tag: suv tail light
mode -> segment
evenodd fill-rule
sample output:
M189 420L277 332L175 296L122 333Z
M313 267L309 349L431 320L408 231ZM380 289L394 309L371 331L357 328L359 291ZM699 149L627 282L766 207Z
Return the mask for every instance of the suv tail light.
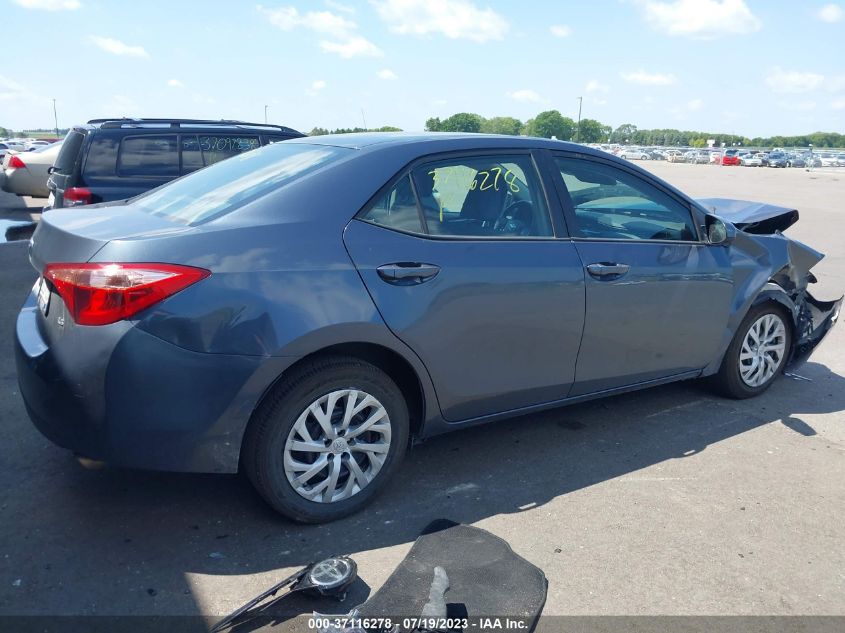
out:
M25 163L16 155L12 155L9 160L8 164L8 168L13 168L18 169L26 167Z
M181 265L150 263L88 263L82 264L59 263L47 265L44 271L44 278L50 281L64 301L75 323L89 326L104 325L124 320L205 278L211 274L209 270Z
M64 206L77 206L90 204L92 200L92 194L89 189L81 187L70 187L65 190L63 196Z

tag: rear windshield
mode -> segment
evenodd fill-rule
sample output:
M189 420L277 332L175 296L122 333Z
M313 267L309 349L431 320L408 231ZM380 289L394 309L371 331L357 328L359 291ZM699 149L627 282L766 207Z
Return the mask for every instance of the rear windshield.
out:
M72 171L77 160L81 146L86 134L72 129L66 136L61 149L54 164L57 171L64 174L70 174Z
M272 144L260 149L237 155L134 198L131 202L140 210L181 223L191 225L204 222L228 213L281 187L327 164L338 160L354 150L344 148L285 142Z

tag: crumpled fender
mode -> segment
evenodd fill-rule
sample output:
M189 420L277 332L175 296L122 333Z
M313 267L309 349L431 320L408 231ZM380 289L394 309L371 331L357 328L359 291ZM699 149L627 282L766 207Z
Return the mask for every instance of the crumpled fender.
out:
M710 375L718 371L725 353L741 323L752 306L768 301L774 301L784 306L792 318L793 332L793 345L788 363L794 366L806 360L838 319L842 298L832 301L818 301L807 290L808 283L816 281L810 269L824 258L823 254L800 242L787 237L777 231L771 234L752 234L739 230L728 248L734 276L735 288L731 314L717 359L705 368L701 375Z

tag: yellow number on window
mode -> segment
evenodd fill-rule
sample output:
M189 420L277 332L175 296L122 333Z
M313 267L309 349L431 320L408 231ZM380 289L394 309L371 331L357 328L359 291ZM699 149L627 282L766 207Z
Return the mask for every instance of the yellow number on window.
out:
M520 190L519 186L516 183L517 177L515 173L510 170L508 170L505 175L505 180L509 187L512 193L518 193Z

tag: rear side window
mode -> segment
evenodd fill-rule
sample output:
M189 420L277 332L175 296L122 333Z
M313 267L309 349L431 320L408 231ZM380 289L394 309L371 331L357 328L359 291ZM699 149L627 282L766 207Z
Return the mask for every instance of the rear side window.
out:
M83 172L86 178L105 177L113 177L115 173L118 149L119 145L119 139L99 134L94 134L93 138L88 151Z
M422 165L413 170L412 175L428 232L433 235L498 238L529 237L546 237L554 235L541 184L530 155L492 155L480 157L455 158Z
M411 184L409 175L405 175L370 207L360 218L378 225L407 232L419 233L423 232L420 216Z
M85 134L76 130L71 130L66 136L63 144L54 164L57 172L64 174L70 174L75 166L80 150L85 137Z
M349 155L354 149L299 143L271 144L255 151L247 152L188 175L133 199L132 202L139 210L184 224L199 224L231 212L244 205L268 194L326 165Z
M182 174L184 174L192 172L205 166L203 160L202 152L196 135L182 135L181 140Z
M117 170L119 175L123 176L160 177L175 177L179 175L179 158L176 135L143 135L145 136L125 137L122 142L118 156Z
M210 165L231 157L260 147L259 136L214 134L215 135L203 134L199 134L199 146L204 158L205 164Z

